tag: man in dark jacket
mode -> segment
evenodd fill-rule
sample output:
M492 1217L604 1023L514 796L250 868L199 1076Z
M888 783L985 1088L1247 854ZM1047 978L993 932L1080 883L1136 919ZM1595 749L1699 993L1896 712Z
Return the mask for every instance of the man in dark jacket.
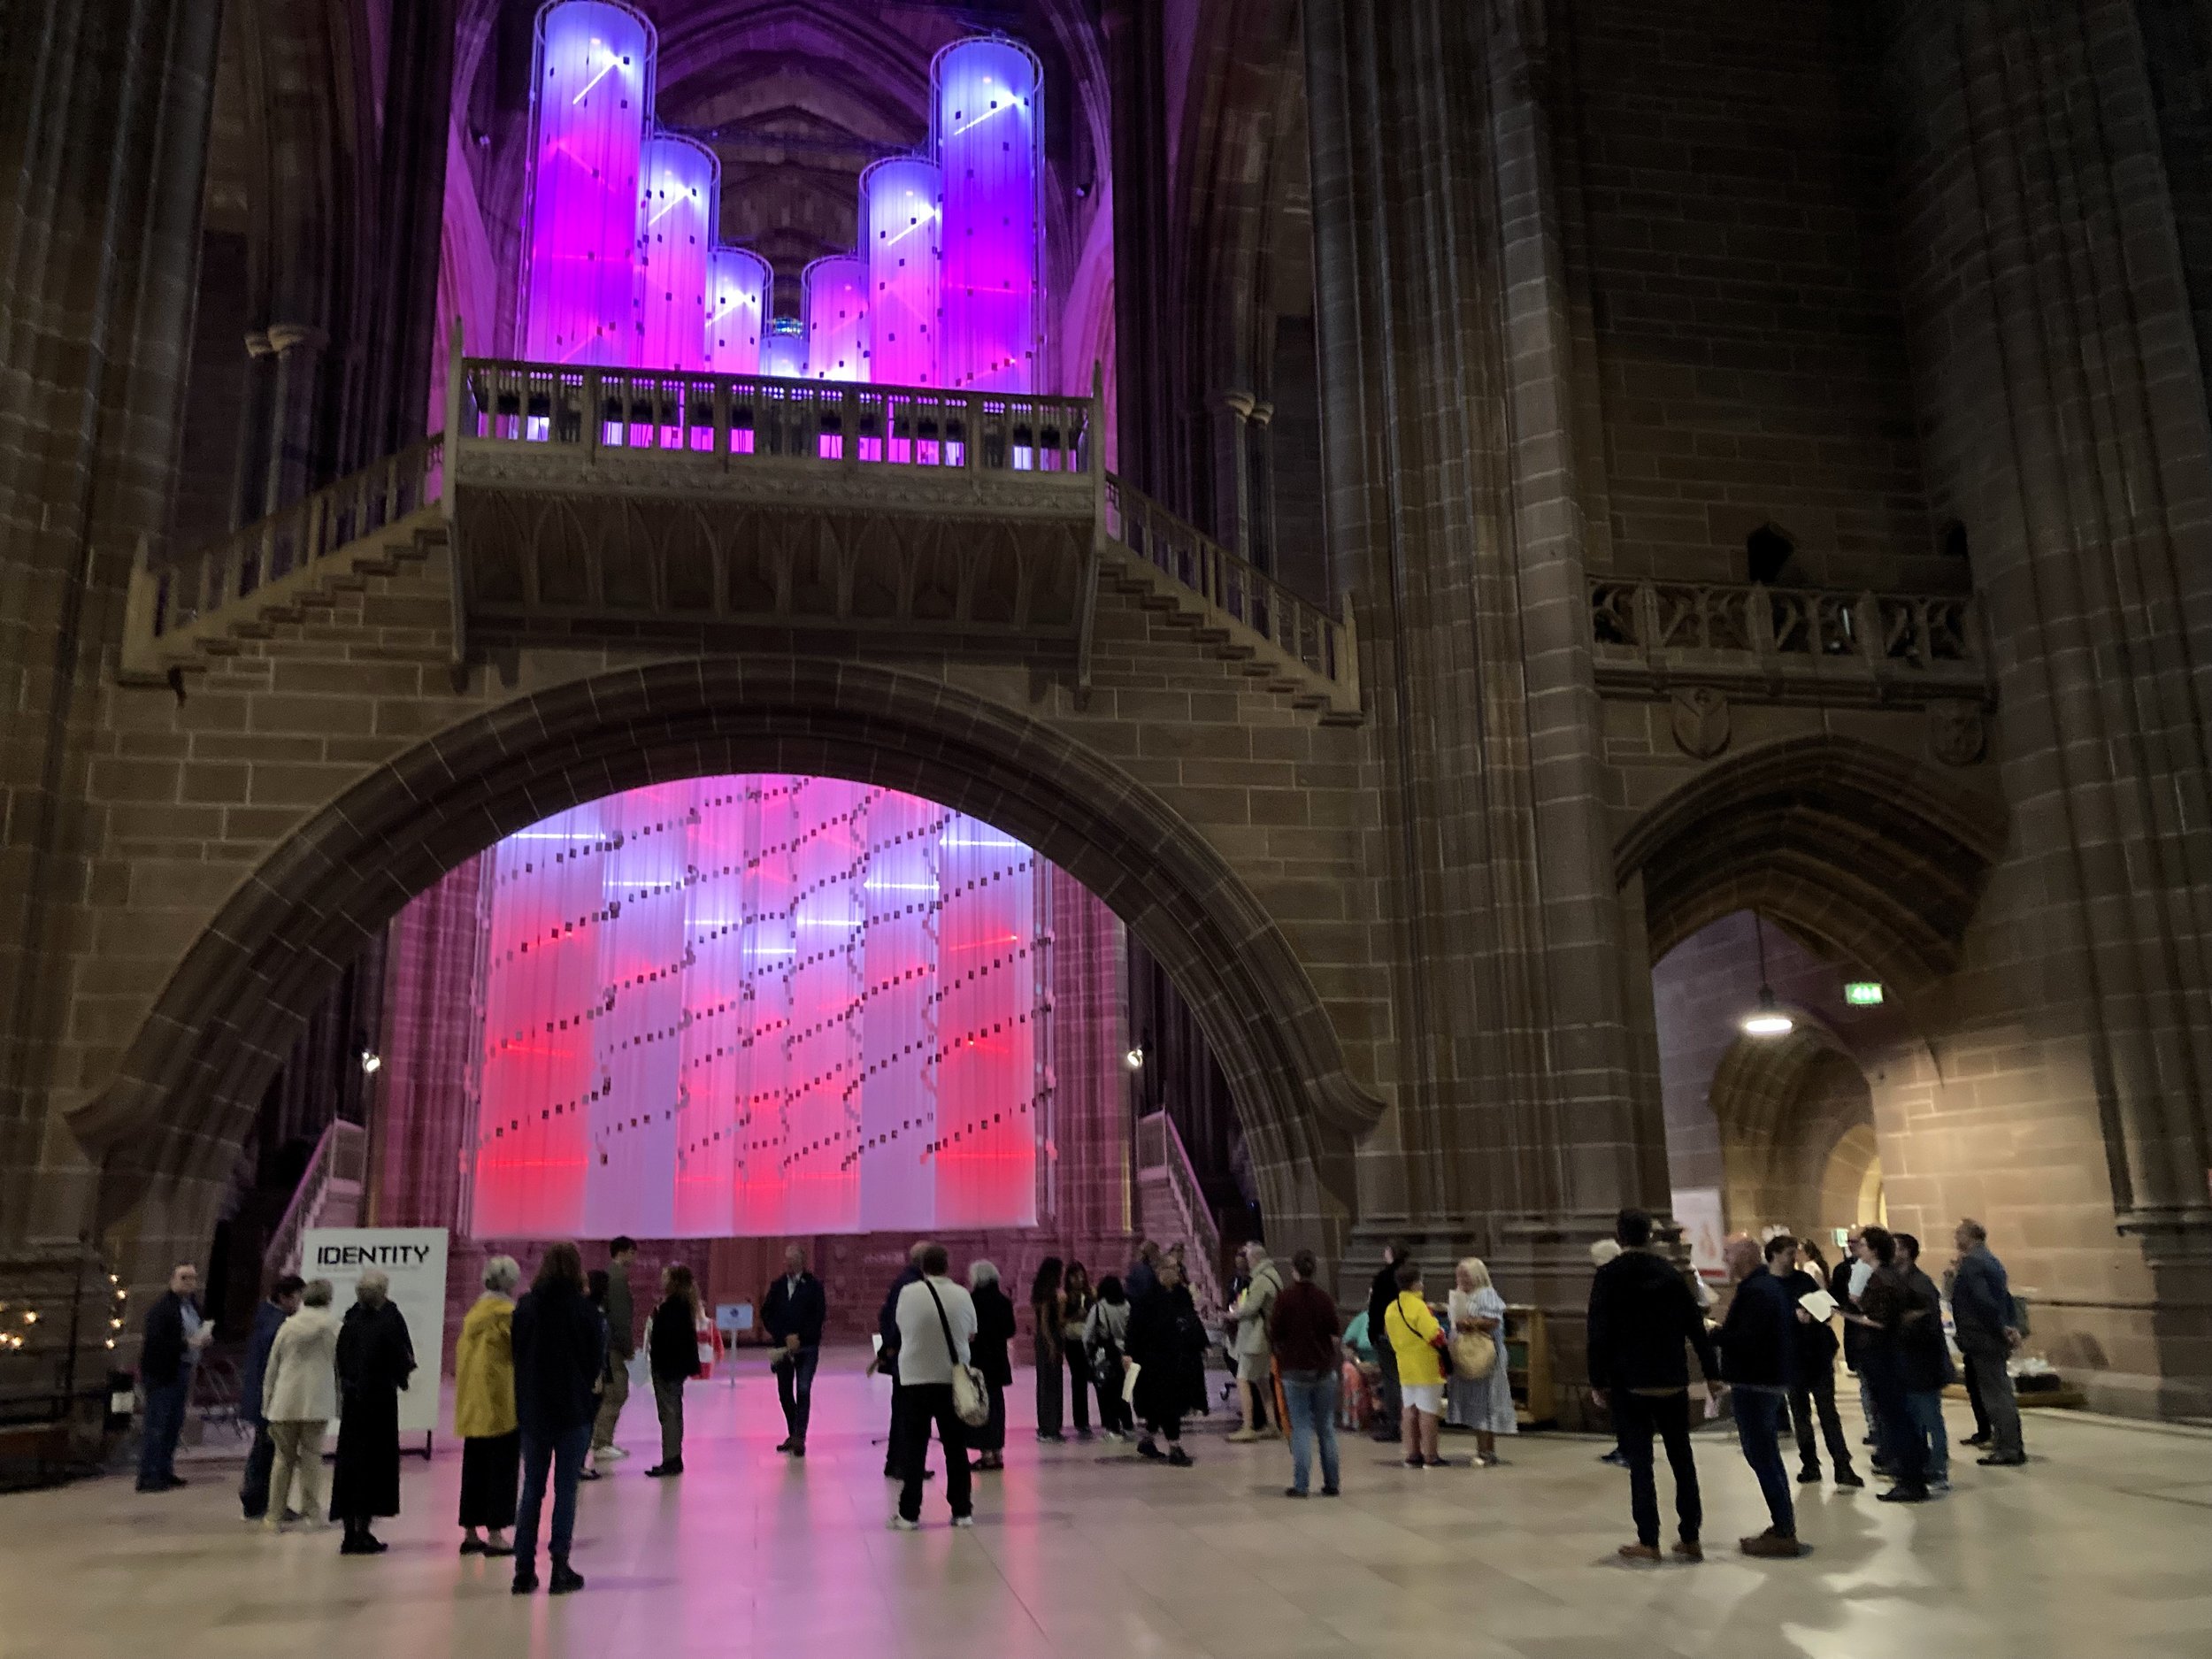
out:
M1970 1385L1989 1424L1990 1451L1978 1461L1985 1466L2016 1466L2026 1463L2016 1393L2008 1369L2008 1358L2023 1338L2004 1267L1987 1248L1985 1228L1970 1217L1960 1222L1954 1238L1960 1256L1953 1283L1952 1307L1959 1347L1965 1358Z
M1770 1512L1770 1525L1764 1533L1739 1540L1743 1553L1759 1557L1794 1558L1805 1553L1796 1536L1793 1507L1778 1435L1789 1390L1795 1385L1798 1341L1794 1302L1786 1285L1769 1271L1764 1253L1756 1240L1740 1234L1727 1245L1726 1260L1736 1286L1717 1338L1723 1378L1731 1389L1740 1448L1757 1480Z
M1402 1408L1394 1349L1385 1335L1385 1316L1398 1296L1396 1267L1411 1256L1410 1244L1402 1238L1392 1238L1384 1247L1382 1263L1371 1279L1368 1313L1368 1327L1380 1375L1376 1394L1379 1421L1371 1438L1379 1442L1395 1443L1399 1436Z
M636 1249L635 1240L625 1235L611 1240L603 1311L608 1331L608 1361L603 1373L592 1441L593 1465L627 1456L627 1453L614 1444L614 1434L630 1388L628 1364L636 1351L634 1306L628 1274Z
M1653 1222L1647 1211L1632 1209L1620 1211L1615 1233L1624 1251L1594 1276L1587 1319L1587 1353L1592 1395L1612 1412L1621 1448L1628 1456L1638 1542L1620 1547L1619 1555L1631 1561L1657 1561L1660 1528L1651 1441L1655 1432L1663 1441L1674 1481L1680 1533L1674 1552L1690 1560L1701 1560L1701 1506L1691 1442L1686 1342L1695 1348L1709 1397L1718 1395L1715 1355L1696 1300L1678 1269L1652 1250Z
M1822 1478L1814 1423L1816 1412L1820 1434L1825 1440L1839 1489L1863 1488L1864 1481L1855 1471L1848 1443L1835 1402L1834 1370L1838 1344L1831 1322L1803 1313L1795 1317L1797 1368L1788 1397L1801 1463L1798 1482L1815 1485ZM1822 1287L1811 1274L1795 1263L1797 1241L1785 1234L1768 1242L1765 1252L1769 1272L1780 1279L1794 1306Z
M241 1420L251 1424L255 1432L242 1484L241 1499L244 1519L256 1520L265 1517L275 1448L262 1412L263 1386L268 1356L280 1326L301 1304L305 1282L298 1275L288 1274L278 1279L267 1300L257 1305L241 1375L238 1412Z
M919 1263L928 1243L918 1240L911 1245L906 1267L893 1283L879 1312L879 1345L876 1366L892 1378L892 1402L884 1474L887 1479L905 1479L905 1434L900 1405L900 1387L896 1361L901 1340L895 1310L900 1294L909 1285L920 1282L924 1277ZM924 1468L922 1479L931 1479L933 1472Z
M780 1402L787 1423L787 1439L775 1449L803 1458L810 1415L810 1396L826 1317L826 1296L819 1280L807 1271L804 1251L795 1244L786 1248L786 1273L771 1286L764 1301L763 1323L772 1343L780 1349L774 1362Z
M609 1352L608 1326L587 1298L580 1254L572 1243L550 1246L536 1273L532 1288L518 1302L511 1320L516 1399L524 1473L516 1521L514 1594L526 1594L536 1590L535 1553L547 1480L551 1473L555 1494L549 1544L551 1594L581 1589L584 1580L569 1564L577 1488L597 1410L593 1391Z
M166 1491L187 1484L174 1473L173 1458L188 1401L194 1369L213 1331L201 1317L197 1299L198 1280L196 1265L180 1263L173 1271L166 1292L150 1307L144 1321L139 1372L146 1401L137 1487L140 1492Z
M1898 1265L1924 1317L1909 1330L1903 1377L1912 1430L1920 1436L1925 1456L1925 1479L1932 1489L1948 1489L1948 1442L1942 1409L1943 1390L1956 1379L1942 1330L1940 1290L1919 1266L1920 1245L1916 1235L1901 1232L1894 1234Z

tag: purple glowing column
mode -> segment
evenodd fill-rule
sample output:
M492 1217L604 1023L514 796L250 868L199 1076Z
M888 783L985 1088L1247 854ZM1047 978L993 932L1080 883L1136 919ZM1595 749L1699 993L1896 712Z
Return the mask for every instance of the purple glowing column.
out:
M531 360L621 366L632 361L641 164L651 96L655 38L651 26L627 6L599 0L566 0L543 8L537 20L528 239L523 316L523 356Z
M638 223L642 270L638 312L638 367L696 372L708 367L707 301L709 257L712 245L719 186L718 161L712 152L694 140L657 133L645 143Z
M768 322L763 337L759 373L764 375L794 379L804 377L805 370L805 328L802 319L778 316Z
M709 271L708 365L715 373L752 375L762 373L763 336L771 275L768 265L758 255L741 249L718 248L710 253Z
M934 164L914 157L876 161L862 175L864 255L868 265L869 378L877 384L921 386L939 384L936 341L940 295L938 241L940 173Z
M855 256L833 256L810 262L803 274L803 309L806 330L806 373L809 378L837 381L869 380L867 293L867 264Z
M1036 57L1015 41L987 37L960 42L940 51L933 64L934 141L942 174L941 382L951 389L1041 391L1041 311L1039 266L1039 188L1041 173L1041 72Z

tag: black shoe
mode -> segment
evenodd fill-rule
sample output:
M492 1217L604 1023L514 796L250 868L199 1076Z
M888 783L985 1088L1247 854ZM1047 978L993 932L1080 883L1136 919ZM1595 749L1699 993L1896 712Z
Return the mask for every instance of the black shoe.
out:
M1957 1443L1962 1446L1978 1448L1986 1447L1992 1443L1992 1437L1986 1431L1966 1437L1962 1437Z
M679 1460L672 1463L665 1463L655 1465L644 1471L649 1478L660 1478L681 1475L684 1471L682 1462ZM557 1583L561 1569L556 1569L554 1580Z
M363 1532L346 1537L342 1543L340 1553L343 1555L373 1555L383 1553L388 1549L388 1545L368 1532Z
M1321 1495L1325 1497L1335 1497L1340 1495L1340 1489L1334 1486L1325 1486L1321 1490Z
M806 1455L805 1444L802 1442L792 1445L790 1448L790 1455L795 1457L803 1459Z
M566 1562L557 1562L553 1565L548 1587L549 1594L555 1595L565 1594L584 1588L585 1581L581 1575L573 1571Z
M1901 1482L1878 1496L1877 1502L1915 1503L1928 1502L1930 1495L1926 1486L1918 1485L1908 1485Z
M516 1553L515 1546L511 1543L495 1544L487 1542L482 1552L488 1558L502 1558L513 1556Z
M1809 1466L1801 1470L1797 1479L1799 1484L1818 1484L1823 1478L1821 1470L1816 1466Z
M188 1484L186 1479L173 1473L165 1478L162 1486L164 1490L172 1490L183 1487Z
M1051 1432L1039 1431L1036 1437L1040 1442L1049 1443L1060 1443L1065 1439L1060 1432L1055 1431Z
M1179 1444L1170 1448L1166 1460L1171 1466L1182 1467L1188 1467L1192 1465L1192 1460Z
M1617 1449L1601 1455L1598 1461L1606 1465L1624 1468L1628 1466L1628 1459Z
M1287 1498L1303 1500L1308 1497L1307 1492L1295 1486L1286 1488L1284 1495Z
M511 1586L511 1593L517 1595L533 1594L539 1586L539 1579L534 1571L518 1571L515 1575Z
M481 1555L486 1553L487 1547L485 1540L473 1537L465 1537L459 1546L458 1554L462 1555Z
M1897 1472L1894 1464L1884 1458L1877 1457L1871 1461L1870 1467L1875 1475L1893 1479L1896 1478Z
M1863 1479L1852 1471L1847 1469L1837 1471L1835 1478L1835 1484L1839 1489L1862 1489L1865 1484Z
M1136 1449L1140 1456L1151 1459L1158 1459L1164 1456L1150 1436L1139 1440Z
M591 1468L587 1468L579 1472L579 1479L584 1481L595 1481L604 1478L604 1471Z
M792 1452L795 1448L795 1441L787 1436L785 1440L778 1444L774 1448L777 1453L783 1454Z
M2016 1467L2024 1465L2028 1461L2024 1451L2007 1454L1994 1454L1976 1459L1978 1465L1994 1467Z

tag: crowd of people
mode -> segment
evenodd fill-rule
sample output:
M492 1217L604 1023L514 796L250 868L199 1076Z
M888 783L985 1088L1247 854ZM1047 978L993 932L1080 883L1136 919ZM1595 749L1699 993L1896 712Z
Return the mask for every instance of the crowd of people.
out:
M1918 1240L1872 1225L1850 1234L1851 1260L1831 1271L1816 1243L1784 1233L1728 1241L1732 1295L1717 1324L1710 1293L1656 1246L1653 1217L1631 1209L1596 1247L1586 1340L1591 1394L1617 1435L1605 1461L1626 1467L1636 1539L1618 1552L1632 1563L1663 1559L1654 1439L1663 1448L1673 1479L1677 1558L1701 1560L1701 1502L1691 1431L1697 1392L1709 1417L1725 1395L1770 1524L1739 1543L1747 1555L1790 1559L1803 1553L1783 1444L1793 1430L1801 1483L1863 1487L1835 1400L1836 1358L1856 1377L1883 1502L1921 1503L1949 1485L1942 1389L1955 1379L1942 1311L1948 1300L1985 1466L2025 1462L2009 1365L2025 1318L1978 1222L1961 1222L1946 1289L1922 1271ZM1463 1258L1437 1301L1406 1240L1390 1240L1364 1307L1347 1327L1308 1250L1285 1271L1256 1241L1241 1248L1227 1308L1201 1312L1179 1248L1145 1240L1125 1272L1092 1280L1083 1264L1046 1257L1028 1291L1040 1441L1099 1432L1148 1459L1187 1468L1185 1421L1208 1410L1206 1361L1218 1343L1235 1377L1238 1443L1289 1435L1292 1500L1340 1493L1339 1422L1399 1443L1408 1469L1441 1468L1439 1432L1447 1422L1474 1434L1476 1468L1499 1465L1498 1440L1518 1432L1507 1346L1508 1307L1481 1259ZM513 1257L492 1256L456 1342L454 1425L463 1452L458 1514L461 1554L512 1559L515 1594L534 1592L541 1532L556 1595L583 1586L571 1559L579 1485L606 1476L640 1342L628 1273L635 1242L614 1239L607 1271L587 1275L575 1244L549 1247L526 1291ZM416 1350L384 1273L365 1271L342 1319L328 1280L282 1277L256 1311L242 1375L241 1414L255 1429L240 1494L244 1514L273 1532L293 1525L342 1526L342 1555L380 1554L373 1523L399 1512L399 1396L415 1382ZM973 1260L959 1283L944 1245L918 1240L879 1310L877 1368L893 1382L884 1475L900 1483L893 1528L919 1527L933 1436L944 1450L944 1495L955 1526L972 1525L974 1475L1002 1469L1018 1310L991 1261ZM193 1267L181 1264L147 1315L140 1368L147 1401L138 1487L168 1491L193 1368L210 1340ZM787 1432L777 1452L803 1459L828 1303L795 1245L760 1309ZM708 1369L700 1294L688 1267L667 1266L642 1334L661 1439L655 1479L684 1473L684 1386ZM340 1433L326 1497L321 1440L334 1418Z

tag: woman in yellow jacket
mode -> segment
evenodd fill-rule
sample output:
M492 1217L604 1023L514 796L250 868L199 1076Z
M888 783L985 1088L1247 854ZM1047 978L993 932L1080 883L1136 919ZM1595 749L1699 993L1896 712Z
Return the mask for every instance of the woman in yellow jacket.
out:
M511 1333L519 1269L513 1256L499 1256L488 1260L482 1276L483 1292L465 1318L457 1346L454 1426L464 1449L458 1519L465 1531L460 1554L509 1557L515 1550L504 1535L515 1519L520 1454Z
M1408 1260L1397 1268L1398 1297L1386 1310L1386 1331L1396 1361L1403 1404L1404 1463L1409 1468L1444 1466L1438 1450L1439 1428L1444 1403L1446 1352L1442 1328L1423 1297L1419 1265Z

